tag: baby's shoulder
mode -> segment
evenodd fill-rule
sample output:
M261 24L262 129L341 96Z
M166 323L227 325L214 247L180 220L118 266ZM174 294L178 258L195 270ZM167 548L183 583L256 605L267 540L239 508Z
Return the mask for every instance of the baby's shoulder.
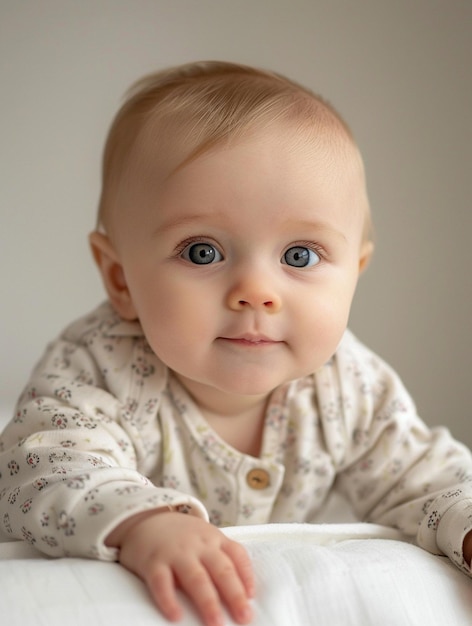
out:
M381 357L366 345L351 331L347 328L333 356L315 375L315 380L322 385L326 385L328 380L335 387L345 390L350 386L363 389L372 388L376 386L388 387L401 385L398 375L392 367Z
M117 338L131 338L143 337L143 332L139 322L123 320L114 310L108 301L105 301L89 313L77 319L68 325L63 331L60 336L61 340L76 344L87 346L94 344L97 340L102 341L111 341Z
M385 361L377 354L357 337L351 330L347 329L344 334L342 339L333 357L333 362L344 369L347 365L350 370L355 366L365 371L377 371L389 367Z

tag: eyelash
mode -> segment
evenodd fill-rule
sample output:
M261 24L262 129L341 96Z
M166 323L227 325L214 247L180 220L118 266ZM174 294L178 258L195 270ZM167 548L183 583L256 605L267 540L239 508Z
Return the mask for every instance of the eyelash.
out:
M312 241L296 241L287 246L283 253L284 255L288 249L295 247L304 247L311 250L319 256L321 260L325 260L327 256L325 249L321 245L316 243Z
M211 237L203 236L194 236L186 239L177 245L174 253L175 257L180 257L186 248L193 244L207 244L212 246L216 249L222 254L218 245L213 241Z
M174 256L180 258L185 249L194 244L207 244L216 248L224 258L224 256L219 247L216 243L214 243L211 237L203 236L194 236L186 239L179 243L175 249ZM304 247L312 251L320 257L320 262L324 261L327 256L325 249L320 245L311 241L297 241L293 242L285 248L281 256L281 259L291 247Z

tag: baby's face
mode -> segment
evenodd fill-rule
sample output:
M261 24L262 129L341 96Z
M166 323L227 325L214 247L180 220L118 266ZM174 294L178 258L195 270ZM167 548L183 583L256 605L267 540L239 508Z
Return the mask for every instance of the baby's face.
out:
M174 172L156 188L137 189L133 214L121 215L115 246L130 293L132 309L154 351L200 399L217 390L229 394L264 396L282 383L314 372L332 356L345 330L364 252L362 237L367 202L362 171L354 147L342 150L315 145L288 129L277 134L262 131L230 145L211 150Z

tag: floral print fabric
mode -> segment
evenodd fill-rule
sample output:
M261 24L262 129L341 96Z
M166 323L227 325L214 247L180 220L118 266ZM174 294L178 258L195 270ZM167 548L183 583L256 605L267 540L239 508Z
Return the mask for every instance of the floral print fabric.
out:
M335 484L345 494L360 519L398 528L431 552L447 554L463 571L470 571L462 557L462 539L472 527L472 457L444 428L430 429L417 417L414 404L393 370L347 331L333 359L313 375L284 385L272 394L267 409L260 458L249 457L228 445L210 428L188 394L150 349L138 323L124 322L106 302L92 313L71 325L47 348L18 403L15 416L0 437L0 528L8 534L27 541L50 556L81 556L110 560L117 559L117 550L105 546L104 539L118 523L137 512L157 508L168 508L204 517L218 526L280 522L315 522Z

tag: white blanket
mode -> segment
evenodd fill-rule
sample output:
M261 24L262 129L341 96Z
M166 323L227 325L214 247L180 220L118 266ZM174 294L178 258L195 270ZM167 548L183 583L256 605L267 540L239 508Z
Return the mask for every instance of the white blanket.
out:
M308 525L289 524L228 528L225 532L245 545L253 558L257 584L254 626L444 626L472 624L472 581L459 571L444 557L433 556L404 541L396 531L375 525L355 523ZM0 623L10 626L162 626L167 623L153 606L142 583L118 564L78 559L46 559L24 542L0 543ZM186 613L181 626L196 626L200 623L189 603L183 598Z

